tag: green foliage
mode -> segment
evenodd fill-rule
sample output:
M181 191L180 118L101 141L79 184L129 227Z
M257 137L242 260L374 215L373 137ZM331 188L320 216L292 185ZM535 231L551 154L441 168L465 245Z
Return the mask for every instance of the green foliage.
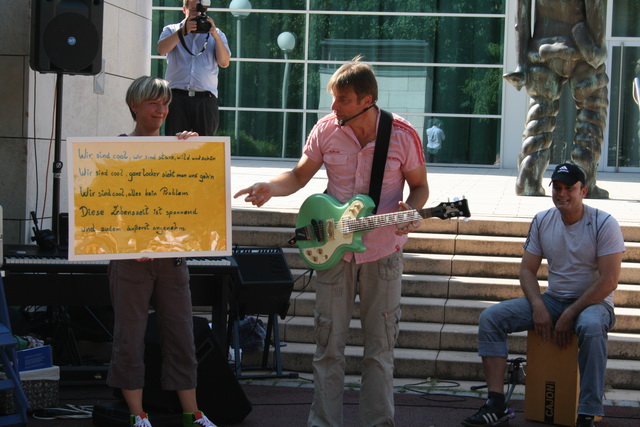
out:
M495 69L477 69L474 73L474 78L466 80L465 85L462 89L463 93L469 96L472 107L471 112L474 114L496 114L496 110L500 105L502 89L502 70L493 68ZM501 47L495 44L489 44L487 50L491 56L501 52Z
M230 148L231 155L236 155L252 157L279 157L279 154L275 145L272 141L265 141L256 139L243 130L239 130L239 147L238 144L238 140L235 138L233 129L219 129L216 135L219 136L229 136L231 141Z

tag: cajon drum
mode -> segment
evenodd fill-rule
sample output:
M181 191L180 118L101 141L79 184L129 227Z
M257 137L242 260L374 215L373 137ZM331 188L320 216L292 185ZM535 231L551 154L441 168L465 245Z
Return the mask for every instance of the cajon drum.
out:
M569 344L565 349L561 349L551 340L545 342L534 330L528 331L525 391L525 419L564 426L574 426L577 418L577 413L579 393L579 378L577 337L573 334Z

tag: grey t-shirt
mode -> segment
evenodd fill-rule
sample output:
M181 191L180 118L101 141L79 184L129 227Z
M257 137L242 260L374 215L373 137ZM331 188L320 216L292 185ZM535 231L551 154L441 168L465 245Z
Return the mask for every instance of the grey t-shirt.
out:
M527 252L546 258L548 265L548 294L560 298L578 298L593 283L599 278L599 273L597 261L598 257L626 251L623 236L617 221L609 214L584 204L585 211L582 219L574 224L567 226L563 223L559 210L555 207L537 214L532 221L528 237L523 247ZM613 291L604 301L613 307Z

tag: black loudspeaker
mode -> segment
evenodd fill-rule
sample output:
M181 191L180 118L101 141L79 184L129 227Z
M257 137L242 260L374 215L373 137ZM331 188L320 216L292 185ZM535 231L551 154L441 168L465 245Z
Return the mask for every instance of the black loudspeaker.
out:
M221 350L209 327L207 319L194 315L194 337L196 345L196 354L198 361L198 385L196 391L199 409L203 411L210 420L217 424L232 424L241 422L252 410L252 406L228 363L227 352ZM151 420L154 426L163 427L153 419L153 413L182 413L181 406L175 391L166 391L161 389L161 347L155 314L150 314L145 340L145 386L143 392L143 401L145 409L151 414Z
M240 317L249 314L279 314L281 318L285 319L290 303L290 298L293 288L293 280L281 247L235 247L233 251L233 255L238 265L238 276L235 280L230 305L231 313Z
M103 0L32 0L30 59L30 65L33 70L45 73L57 73L94 75L100 73L102 66L102 52Z

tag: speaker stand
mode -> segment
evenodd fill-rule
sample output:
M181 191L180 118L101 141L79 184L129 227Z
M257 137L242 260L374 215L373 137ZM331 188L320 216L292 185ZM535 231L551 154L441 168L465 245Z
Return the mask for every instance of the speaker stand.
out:
M234 354L234 370L237 378L242 379L290 378L298 378L298 373L283 373L280 346L278 322L278 314L270 314L268 319L261 366L245 367L247 371L267 370L273 372L266 374L242 374L240 351L239 324L239 319L236 315L231 323L232 333L232 343ZM274 366L268 366L270 348L273 344L274 350Z
M81 383L94 383L103 384L107 376L108 365L94 363L82 356L76 337L76 331L81 333L90 334L89 341L97 336L112 342L112 334L110 330L89 306L83 306L83 310L88 314L96 326L86 322L75 321L69 310L70 306L51 305L46 307L46 312L41 312L36 309L31 316L26 326L29 330L45 337L52 344L53 362L60 367L60 380L61 384L79 385Z
M56 242L59 241L58 218L60 211L60 187L63 164L61 160L61 133L62 111L63 85L63 73L58 71L56 81L55 116L55 136L54 153L53 174L52 197L52 229Z

